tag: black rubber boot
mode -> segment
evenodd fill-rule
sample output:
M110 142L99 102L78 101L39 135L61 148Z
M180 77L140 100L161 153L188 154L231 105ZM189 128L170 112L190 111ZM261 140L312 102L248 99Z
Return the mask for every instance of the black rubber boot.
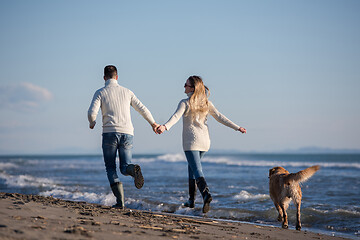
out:
M112 183L111 188L113 193L116 198L116 202L118 202L112 207L123 209L124 207L124 197L123 184L121 182L117 182L113 184Z
M184 204L185 207L194 208L195 206L196 187L196 183L195 179L189 179L189 200L186 202Z
M142 174L141 169L139 165L138 165L131 164L127 166L126 170L127 174L128 174L134 178L134 183L136 188L141 189L143 187L144 183L144 179Z
M207 213L210 209L210 202L212 201L212 197L211 195L205 179L204 177L198 177L200 178L196 179L196 183L201 194L203 198L203 213Z

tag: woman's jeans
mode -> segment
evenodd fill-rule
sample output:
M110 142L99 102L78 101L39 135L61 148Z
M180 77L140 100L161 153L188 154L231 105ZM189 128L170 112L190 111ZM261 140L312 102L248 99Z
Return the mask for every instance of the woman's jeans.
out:
M107 175L110 185L112 185L117 182L120 182L116 170L116 156L117 152L119 153L120 171L123 175L127 176L126 170L127 166L131 163L132 157L132 151L131 151L133 143L133 136L128 134L112 132L113 133L103 133L102 136L103 136L102 143L103 154Z
M185 151L185 153L188 163L188 175L189 179L197 179L200 177L204 177L202 170L201 160L204 155L207 152L203 151Z

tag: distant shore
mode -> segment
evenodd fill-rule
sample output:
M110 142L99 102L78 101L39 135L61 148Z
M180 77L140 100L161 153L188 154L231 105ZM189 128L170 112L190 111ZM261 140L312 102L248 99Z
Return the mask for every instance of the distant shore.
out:
M49 197L11 193L0 193L0 239L133 239L147 239L151 240L160 239L295 239L299 240L312 239L336 240L345 238L337 237L304 231L300 231L235 222L214 220L205 218L182 216L129 209L115 209L108 206L79 202L68 201Z

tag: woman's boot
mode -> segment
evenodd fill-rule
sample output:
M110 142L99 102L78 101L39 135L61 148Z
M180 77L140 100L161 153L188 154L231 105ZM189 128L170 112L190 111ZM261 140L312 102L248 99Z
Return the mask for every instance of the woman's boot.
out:
M121 182L117 182L113 184L112 183L111 188L113 193L116 198L116 204L112 207L123 209L124 207L124 197L123 184Z
M135 187L139 189L143 187L144 183L144 179L142 174L141 169L139 165L129 164L126 169L126 173L133 177L134 179L134 181Z
M198 177L200 178L196 179L196 183L201 194L203 198L204 205L203 206L203 213L207 213L210 209L210 202L212 201L212 197L211 195L208 187L204 177Z
M194 208L195 206L196 187L196 183L195 179L189 179L189 200L186 202L184 204L185 207Z

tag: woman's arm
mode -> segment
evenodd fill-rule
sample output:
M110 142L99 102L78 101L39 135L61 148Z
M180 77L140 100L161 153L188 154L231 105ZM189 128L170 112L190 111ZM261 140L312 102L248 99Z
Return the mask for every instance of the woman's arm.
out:
M237 131L239 131L243 133L246 133L246 129L242 127L241 127L234 123L230 120L224 115L217 110L213 104L209 101L209 111L210 115L212 115L218 122L223 124L224 125L229 127Z
M163 132L165 130L170 130L171 127L176 124L183 115L185 113L186 109L186 100L182 100L178 105L178 106L175 112L166 123L158 128L158 132L159 131Z

